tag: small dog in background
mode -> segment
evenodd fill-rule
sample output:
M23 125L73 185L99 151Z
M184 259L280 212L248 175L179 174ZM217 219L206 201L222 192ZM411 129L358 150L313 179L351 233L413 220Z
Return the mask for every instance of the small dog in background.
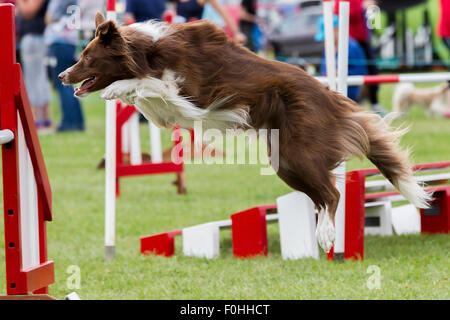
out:
M417 105L425 109L430 117L438 117L447 116L450 112L448 97L448 90L450 90L448 83L444 83L435 87L423 88L417 88L411 83L402 83L396 86L393 96L393 112L406 116L408 112L413 105Z

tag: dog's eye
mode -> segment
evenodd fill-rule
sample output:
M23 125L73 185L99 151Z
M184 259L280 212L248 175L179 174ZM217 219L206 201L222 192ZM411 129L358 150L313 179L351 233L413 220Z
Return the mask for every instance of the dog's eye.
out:
M90 56L89 55L85 55L84 57L87 62L90 58Z

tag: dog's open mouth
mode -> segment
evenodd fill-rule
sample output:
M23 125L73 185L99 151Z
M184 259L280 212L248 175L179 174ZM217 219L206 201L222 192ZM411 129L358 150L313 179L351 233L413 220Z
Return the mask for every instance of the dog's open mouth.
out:
M90 88L95 84L97 80L96 76L92 76L85 80L79 88L75 88L75 93L73 93L77 96L82 96L82 95L87 93Z

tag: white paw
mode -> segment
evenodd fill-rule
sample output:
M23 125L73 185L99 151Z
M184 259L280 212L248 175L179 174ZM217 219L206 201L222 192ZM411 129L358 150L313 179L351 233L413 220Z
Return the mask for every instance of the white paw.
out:
M119 92L113 89L115 89L112 84L104 89L100 95L101 100L102 99L109 100L113 100L119 98Z
M316 230L316 238L320 246L327 254L334 244L335 238L335 229L333 223L330 218L328 212L325 210L320 210L318 218L318 222Z
M101 99L111 100L123 97L132 95L135 91L139 83L139 79L132 79L128 80L119 80L114 82L105 88L100 95Z

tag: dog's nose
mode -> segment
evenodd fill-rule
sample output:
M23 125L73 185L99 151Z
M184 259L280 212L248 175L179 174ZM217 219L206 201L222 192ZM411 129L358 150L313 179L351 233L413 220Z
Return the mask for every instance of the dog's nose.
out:
M62 81L64 81L67 74L67 72L65 71L63 72L61 72L58 76L58 78Z

